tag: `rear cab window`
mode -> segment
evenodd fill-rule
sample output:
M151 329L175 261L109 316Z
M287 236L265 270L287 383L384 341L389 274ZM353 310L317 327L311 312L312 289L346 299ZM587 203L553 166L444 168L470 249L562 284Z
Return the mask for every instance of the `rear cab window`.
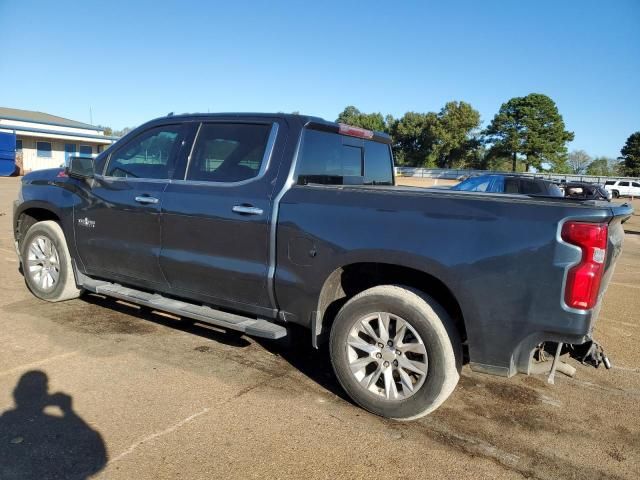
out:
M328 185L393 185L393 160L389 144L372 139L338 134L340 133L327 130L332 127L321 130L306 127L303 133L302 145L296 173L299 185L317 184Z

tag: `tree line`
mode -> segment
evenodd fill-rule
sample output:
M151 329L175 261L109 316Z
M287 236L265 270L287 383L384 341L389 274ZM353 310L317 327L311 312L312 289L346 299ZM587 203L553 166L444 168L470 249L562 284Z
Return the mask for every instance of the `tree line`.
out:
M547 95L532 93L526 96L512 98L503 104L487 127L481 128L480 114L469 103L462 101L450 101L438 112L408 112L399 118L379 113L363 113L354 106L347 106L339 115L336 121L372 130L386 132L391 136L396 164L402 166L441 168L463 168L493 170L529 171L531 166L539 171L596 175L640 176L640 131L631 134L621 151L621 156L615 159L604 157L592 158L582 150L568 152L567 143L574 139L574 133L567 130L563 119L554 101Z

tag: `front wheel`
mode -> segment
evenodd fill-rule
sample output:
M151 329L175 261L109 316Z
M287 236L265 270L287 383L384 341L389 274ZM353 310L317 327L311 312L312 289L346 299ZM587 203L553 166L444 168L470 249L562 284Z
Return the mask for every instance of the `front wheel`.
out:
M368 411L386 417L401 420L412 420L423 416L433 411L445 401L453 391L458 381L462 355L460 338L456 328L444 309L430 297L421 292L406 287L386 285L371 288L357 295L347 302L338 313L331 330L330 349L332 363L339 382L353 400Z
M76 285L70 255L63 232L59 224L53 221L44 221L36 223L29 228L21 243L21 257L25 281L29 289L36 297L48 301L53 302L77 298L81 292Z

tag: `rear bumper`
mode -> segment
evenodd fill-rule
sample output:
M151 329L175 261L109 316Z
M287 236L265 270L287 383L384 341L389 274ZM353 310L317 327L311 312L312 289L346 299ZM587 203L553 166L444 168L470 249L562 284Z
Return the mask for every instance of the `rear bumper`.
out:
M562 343L573 345L581 345L593 340L591 334L579 335L556 334L548 332L539 332L528 336L524 339L515 347L510 356L509 362L505 365L474 362L470 362L470 366L473 371L494 375L506 377L511 377L519 373L528 375L531 374L532 367L534 360L534 354L538 346L546 342Z
M520 332L509 337L504 335L496 339L497 341L493 343L494 350L490 353L485 350L486 358L471 357L470 368L475 371L499 376L510 377L518 373L530 375L534 353L539 345L546 342L562 343L573 345L580 345L593 340L593 328L600 309L601 301L593 310L578 313L562 312L561 321L527 324Z

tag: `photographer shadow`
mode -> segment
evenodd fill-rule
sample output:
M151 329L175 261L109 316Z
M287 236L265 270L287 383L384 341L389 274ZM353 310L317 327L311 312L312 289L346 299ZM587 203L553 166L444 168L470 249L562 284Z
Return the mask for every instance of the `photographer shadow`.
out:
M0 480L86 479L103 469L107 461L107 452L101 435L90 427L72 408L72 397L64 393L48 394L48 376L43 371L29 371L21 377L13 392L15 408L6 411L0 415Z

